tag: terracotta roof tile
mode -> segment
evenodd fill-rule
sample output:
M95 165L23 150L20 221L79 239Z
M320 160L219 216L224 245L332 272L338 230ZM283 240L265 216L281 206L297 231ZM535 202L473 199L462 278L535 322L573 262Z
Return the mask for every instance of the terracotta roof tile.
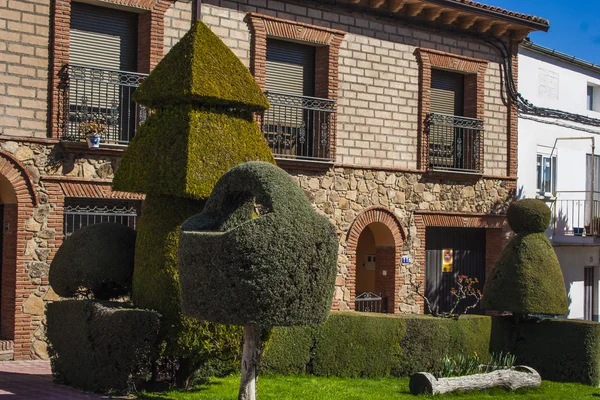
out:
M549 25L549 21L546 19L537 16L516 12L505 9L498 7L485 4L477 2L470 0L451 0L451 1L491 11L504 14L508 16L519 18L526 20L543 24Z

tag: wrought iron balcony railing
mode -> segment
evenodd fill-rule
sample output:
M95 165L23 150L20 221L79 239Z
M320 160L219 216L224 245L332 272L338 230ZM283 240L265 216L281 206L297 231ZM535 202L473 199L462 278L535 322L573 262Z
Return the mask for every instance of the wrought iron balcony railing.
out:
M434 170L474 173L483 173L483 142L484 124L482 120L458 116L434 113L428 113L425 123L425 131L428 141L429 169Z
M101 139L103 143L127 144L134 136L139 126L146 118L147 110L143 107L136 105L132 100L132 94L145 78L146 74L79 66L66 64L60 73L59 110L59 126L61 137L65 140L71 140L78 141L85 138L82 122L98 122L106 127L106 132Z
M600 197L600 193L594 192L593 199L590 191L557 191L552 205L553 219L552 223L554 236L600 236Z
M326 99L292 95L274 92L265 92L271 107L259 116L259 120L263 134L267 141L275 158L280 158L313 161L332 161L331 143L335 135L336 124L335 101Z

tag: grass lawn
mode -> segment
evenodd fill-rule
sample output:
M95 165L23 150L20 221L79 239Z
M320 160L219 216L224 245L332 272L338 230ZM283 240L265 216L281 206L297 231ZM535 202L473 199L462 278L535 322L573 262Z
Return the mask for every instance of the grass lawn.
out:
M307 376L263 376L259 378L258 391L258 399L263 400L396 400L422 398L431 398L431 396L414 396L410 394L408 384L409 378L356 379L330 378ZM482 392L472 392L468 394L455 393L443 396L436 396L436 398L450 398L483 399L489 398L562 400L573 399L595 399L600 398L600 388L578 384L544 381L539 389L510 392L500 389ZM234 375L226 378L214 378L206 385L200 386L191 391L185 392L175 391L164 393L139 396L145 399L202 400L229 400L236 399L239 385L239 376Z

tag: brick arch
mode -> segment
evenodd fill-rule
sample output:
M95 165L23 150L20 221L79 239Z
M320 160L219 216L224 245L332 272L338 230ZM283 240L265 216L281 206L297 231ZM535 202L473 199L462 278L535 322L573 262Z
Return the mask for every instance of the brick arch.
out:
M24 165L9 153L0 150L0 175L4 176L11 184L16 196L17 203L4 205L2 233L2 286L0 304L0 336L14 343L14 359L26 359L31 358L31 342L30 338L32 331L31 316L24 313L23 308L24 302L29 296L33 289L25 268L26 263L32 260L30 255L26 255L17 249L25 249L27 241L33 237L33 233L25 230L26 221L32 216L34 207L38 205L38 200L33 181Z
M364 229L370 224L377 222L386 226L389 230L393 238L394 242L393 250L394 274L394 286L393 291L394 295L390 304L391 312L398 313L399 296L398 293L402 283L402 279L400 271L402 246L406 236L404 229L396 216L389 209L382 207L369 207L360 213L356 218L349 229L346 242L347 246L346 252L349 260L348 267L348 277L346 281L346 286L350 292L350 309L355 310L357 250L359 238Z
M0 150L0 174L7 178L12 185L16 195L18 204L28 204L31 206L35 206L38 204L38 200L36 192L34 188L34 184L33 180L23 164L6 151Z

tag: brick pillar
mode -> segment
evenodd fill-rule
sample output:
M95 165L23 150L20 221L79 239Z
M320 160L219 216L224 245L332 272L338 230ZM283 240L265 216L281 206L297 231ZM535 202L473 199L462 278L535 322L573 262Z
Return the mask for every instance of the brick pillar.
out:
M15 328L15 312L16 268L17 236L18 216L16 204L6 204L4 207L4 226L0 227L2 230L2 286L0 302L0 338L14 340ZM8 230L3 229L10 226Z

